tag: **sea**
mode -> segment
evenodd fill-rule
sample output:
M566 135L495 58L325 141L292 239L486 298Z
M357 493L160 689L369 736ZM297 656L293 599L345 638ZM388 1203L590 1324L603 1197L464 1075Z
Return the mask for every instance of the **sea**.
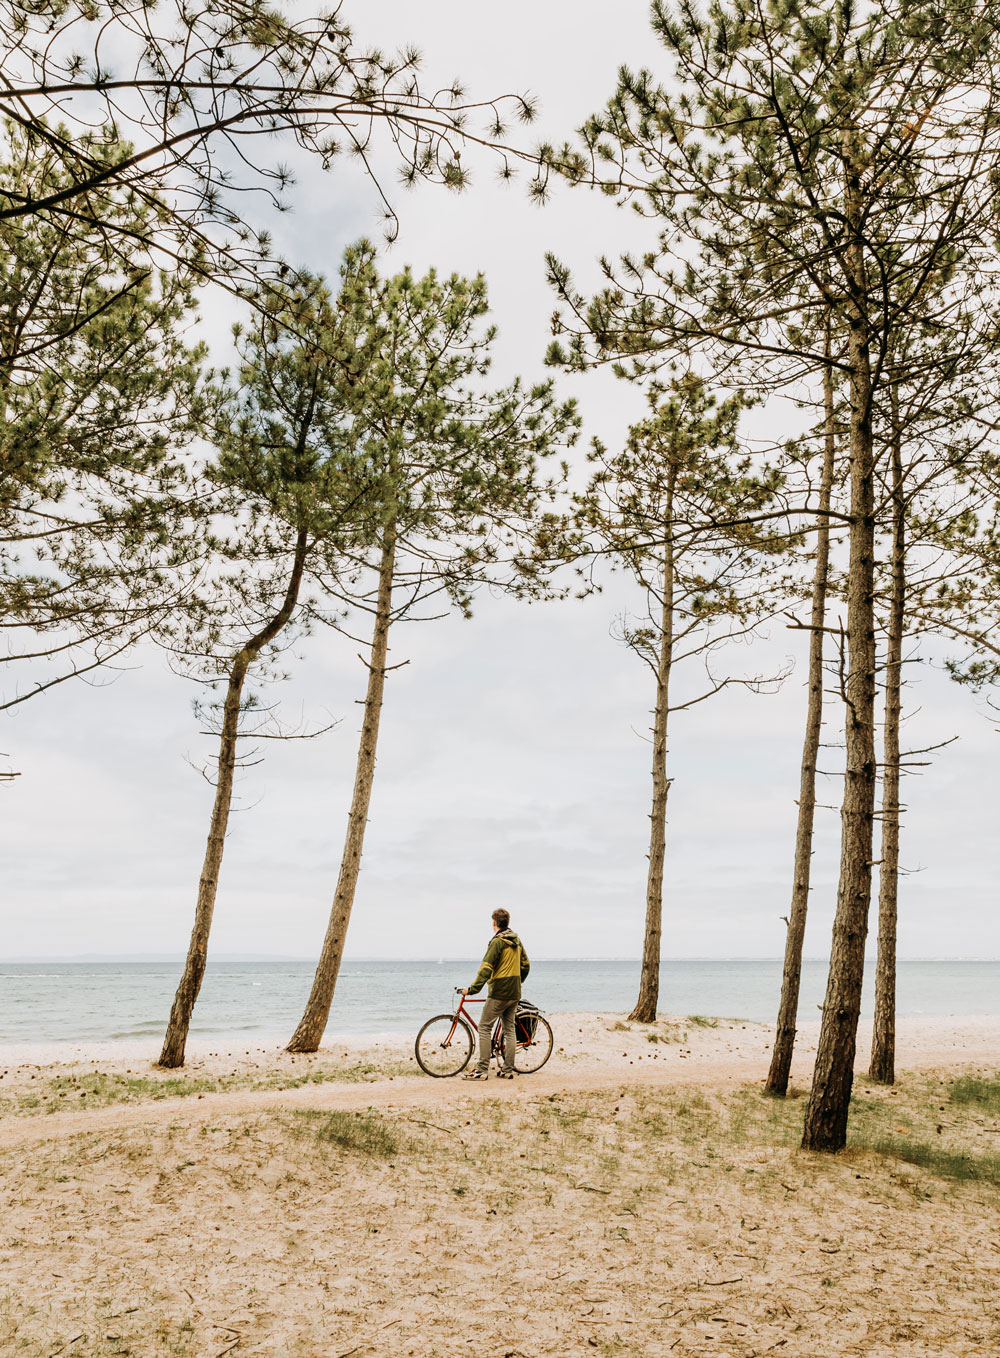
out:
M91 961L0 963L0 1044L109 1042L156 1038L162 1034L180 972L180 960L147 962ZM455 986L471 984L479 959L426 961L344 960L327 1031L328 1038L414 1034L427 1018L452 1009ZM193 1037L239 1040L265 1045L288 1038L299 1020L312 980L313 961L280 960L210 961L192 1024ZM777 960L664 960L661 970L660 1011L681 1018L697 1015L773 1023L780 989L781 963ZM1000 961L901 961L898 970L898 1012L900 1016L997 1015L1000 1011ZM524 994L547 1012L627 1012L636 1001L639 961L619 960L534 960ZM803 969L799 1020L818 1019L826 981L826 963L806 960ZM862 1011L871 1014L873 965L869 967Z

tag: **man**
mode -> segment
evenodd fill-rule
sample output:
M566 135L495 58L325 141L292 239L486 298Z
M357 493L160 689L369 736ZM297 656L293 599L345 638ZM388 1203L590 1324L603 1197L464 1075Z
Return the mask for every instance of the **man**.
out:
M478 1027L479 1053L476 1069L462 1077L466 1079L487 1080L489 1068L491 1030L497 1018L502 1017L504 1038L504 1064L499 1078L513 1078L516 1042L515 1015L521 995L521 985L530 970L529 959L518 936L509 927L510 916L506 909L499 908L492 913L494 934L473 984L462 991L463 995L475 995L488 982L488 993Z

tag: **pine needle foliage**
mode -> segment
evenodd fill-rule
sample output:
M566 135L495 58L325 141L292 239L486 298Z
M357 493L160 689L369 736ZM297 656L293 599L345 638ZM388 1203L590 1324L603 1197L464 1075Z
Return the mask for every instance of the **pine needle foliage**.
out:
M196 429L202 349L186 336L194 310L193 278L189 271L157 272L135 240L154 222L158 208L109 182L90 188L76 217L0 218L0 626L7 632L8 707L71 677L109 662L157 625L184 594L192 560L184 522L191 485L182 452ZM0 195L60 193L73 173L35 130L9 123L4 132L8 158L0 167ZM95 135L87 141L86 159L108 165L128 150L112 137ZM57 664L40 678L27 666L54 657ZM114 238L94 222L115 223Z

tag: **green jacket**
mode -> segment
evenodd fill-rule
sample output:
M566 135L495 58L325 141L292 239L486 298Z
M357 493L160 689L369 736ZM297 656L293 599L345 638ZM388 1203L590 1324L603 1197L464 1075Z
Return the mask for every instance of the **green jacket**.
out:
M509 928L495 934L488 946L484 959L473 983L469 988L469 994L476 994L488 982L488 998L504 1001L520 1000L522 983L529 973L530 965L526 952L517 934Z

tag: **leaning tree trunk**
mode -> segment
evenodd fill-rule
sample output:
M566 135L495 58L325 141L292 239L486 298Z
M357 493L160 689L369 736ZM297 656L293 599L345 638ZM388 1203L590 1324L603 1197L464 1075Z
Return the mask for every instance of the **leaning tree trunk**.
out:
M896 993L896 952L900 811L900 743L902 667L906 595L904 499L901 442L894 389L892 393L893 441L891 450L893 487L893 524L883 747L883 788L874 1029L869 1076L882 1084L894 1084Z
M848 278L848 355L850 371L850 543L846 589L848 664L845 697L846 770L842 810L841 864L828 979L813 1080L805 1117L802 1145L806 1149L833 1152L844 1148L853 1079L871 889L872 845L876 782L874 726L875 692L874 576L875 529L870 332L866 304L867 287L862 232L861 169L850 132L845 135L845 220L850 239L845 252Z
M363 722L356 767L356 774L343 855L330 917L310 994L301 1020L286 1048L293 1053L315 1052L321 1042L332 1004L357 884L373 781L379 724L382 705L391 614L396 545L395 527L391 524L387 530L381 558L378 593Z
M243 688L248 670L263 648L280 633L292 616L298 598L307 550L307 536L304 529L298 533L291 573L283 602L278 612L237 654L232 662L224 706L217 770L216 789L205 856L199 886L194 923L184 969L172 1006L159 1062L161 1067L176 1068L183 1065L191 1015L200 990L206 966L208 945L231 805Z
M673 469L668 474L666 502L666 540L663 569L663 593L653 738L651 827L644 942L638 1000L628 1019L649 1024L656 1019L659 988L666 817L670 781L666 767L669 706L669 685L673 653L673 617L674 565L671 532L673 504Z
M828 360L824 375L825 446L820 486L820 508L816 528L816 553L812 595L808 672L808 703L801 765L792 898L788 917L781 993L772 1058L764 1089L773 1095L786 1095L796 1034L803 948L809 895L816 791L816 772L823 717L823 671L825 611L829 569L830 509L835 458L834 393L833 369ZM825 343L825 358L831 358L830 329L828 324Z

